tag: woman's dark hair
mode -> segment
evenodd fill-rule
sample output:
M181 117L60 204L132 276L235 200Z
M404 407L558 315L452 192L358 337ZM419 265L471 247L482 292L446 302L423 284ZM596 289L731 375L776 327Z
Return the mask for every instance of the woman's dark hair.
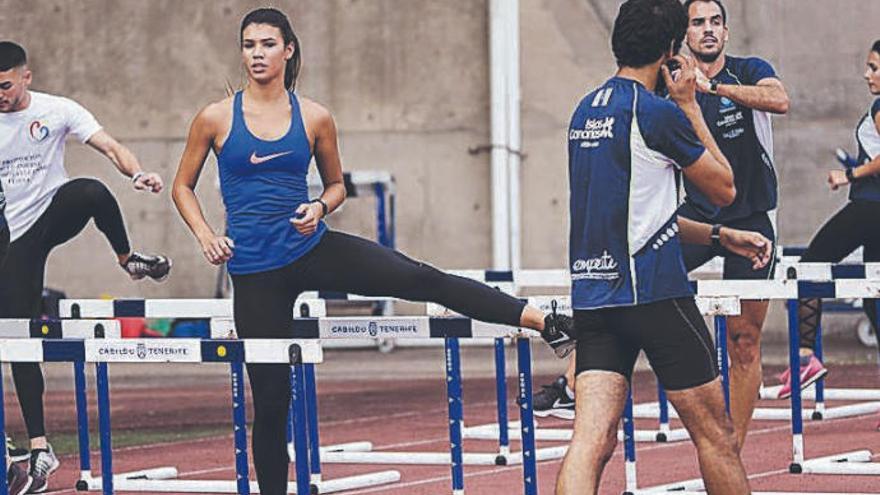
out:
M240 43L243 43L243 33L246 27L252 24L265 24L278 28L281 32L284 45L293 44L294 52L293 56L287 61L285 69L284 82L285 87L292 91L295 89L297 79L301 66L301 48L297 37L293 30L289 20L285 14L279 10L274 8L259 8L248 13L243 19L241 23L240 38Z
M621 5L613 27L612 40L612 49L619 67L642 67L656 61L672 48L674 53L678 53L687 30L688 20L686 11L678 0L628 0Z
M25 50L19 44L9 41L0 41L0 72L4 72L17 67L24 66L27 62L27 58Z
M726 26L727 20L727 16L726 9L721 0L686 0L684 3L684 9L687 14L691 5L699 1L704 2L712 2L719 6L722 16L722 21Z
M877 53L880 54L880 40L878 40L874 42L872 46L872 51Z

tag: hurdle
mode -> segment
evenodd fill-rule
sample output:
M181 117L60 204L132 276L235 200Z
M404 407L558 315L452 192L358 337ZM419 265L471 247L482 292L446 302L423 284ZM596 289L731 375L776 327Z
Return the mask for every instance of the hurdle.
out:
M657 430L638 430L634 428L630 435L636 442L676 442L690 439L685 428L670 428L668 418L661 422ZM697 307L703 315L721 317L723 323L723 316L739 314L740 308L739 299L732 297L696 297ZM553 302L557 302L557 311L564 314L572 314L570 296L534 296L527 298L528 303L548 312ZM540 428L540 422L535 428L535 436L537 440L554 441L570 441L573 431L569 428ZM475 426L465 428L465 437L477 439L497 439L501 434L499 426L503 421L499 423ZM507 436L512 439L519 440L519 424L514 422L509 424ZM625 429L618 431L618 439L623 441L626 437Z
M514 271L494 270L457 270L450 273L485 283L511 294L515 294L526 288L538 287L542 288L565 289L570 288L570 273L564 269L526 269ZM506 422L506 412L501 405L505 400L504 384L503 379L505 366L503 350L503 341L496 341L496 368L498 411L498 423L473 426L465 429L465 438L486 439L499 439L499 455L504 456L510 435L516 437L520 424ZM670 427L668 411L665 400L659 400L661 414L653 416L658 419L658 428L654 430L633 430L634 438L640 442L664 442L681 441L689 438L683 428L674 429ZM738 314L739 308L738 302L724 297L705 300L702 307L706 312L710 312L710 307L716 306L714 314ZM572 433L566 429L539 429L534 433L539 440L556 441L567 441ZM546 312L551 310L551 302L555 300L559 305L570 300L567 296L550 296L542 298L531 298L530 302ZM663 399L665 394L658 383L658 396ZM570 303L565 303L567 310L570 315ZM501 424L508 424L508 429L500 428Z
M450 452L393 452L355 451L315 452L315 446L319 445L316 401L311 399L315 389L306 387L309 424L309 442L312 447L312 462L355 464L432 465L451 465L453 493L463 493L463 465L511 465L522 464L525 493L536 494L536 462L565 456L566 446L535 449L534 426L531 398L531 355L529 339L540 338L537 332L456 317L419 316L415 317L358 317L302 318L294 320L294 335L299 338L317 338L323 341L358 337L364 334L391 336L404 339L442 339L445 344L447 394L448 403ZM517 341L521 437L523 441L523 451L502 455L495 453L464 453L462 446L463 407L459 339L512 338ZM230 333L233 322L228 319L213 319L212 333L223 335ZM307 376L307 384L314 381Z
M80 489L99 489L108 495L116 490L129 491L226 492L246 494L259 489L248 481L246 426L244 402L243 363L283 363L291 365L296 377L300 377L303 364L321 363L323 356L319 342L293 339L264 339L247 341L186 339L173 340L104 338L101 330L95 332L95 338L74 340L52 339L0 339L0 362L75 362L96 364L102 475L100 480L94 479L85 488L81 482L76 485ZM113 475L111 424L110 420L108 363L229 363L232 371L233 425L235 444L236 481L166 480L161 490L144 472L137 480L128 475ZM310 494L308 456L306 448L302 378L298 378L290 384L298 420L295 424L296 446L300 461L296 462L297 481L291 483L288 488L299 495ZM5 434L3 406L0 400L0 434ZM0 495L8 495L5 482L0 485ZM0 396L2 396L2 380L0 380ZM5 448L1 456L5 462Z
M813 417L813 412L803 411L799 375L799 339L798 298L880 298L880 276L877 271L878 264L852 265L840 265L824 263L805 263L797 266L794 271L790 271L791 278L766 281L743 280L729 281L699 281L695 283L698 294L714 296L728 295L746 299L784 299L787 303L789 342L789 364L792 371L792 386L791 409L787 413L792 425L792 460L788 472L795 474L880 475L880 462L871 462L872 453L866 449L807 460L804 454L803 419ZM633 473L627 468L627 494L693 491L699 491L704 488L702 479L695 479L639 490ZM872 413L880 410L880 402L854 405L860 407L837 411L833 408L823 410L823 418L832 418Z
M232 299L68 299L59 301L59 313L64 318L107 318L130 317L159 318L232 318ZM319 462L312 462L310 478L314 492L328 493L359 488L364 488L398 481L401 475L396 471L386 471L327 480L322 479ZM100 481L90 475L90 454L88 433L88 415L85 406L85 376L82 370L75 368L77 403L78 423L85 432L79 435L81 474L77 487L82 490L100 490ZM162 467L124 474L128 477L148 480L131 488L142 487L138 491L159 491L163 490L180 491L188 485L177 483L177 469L172 467ZM295 303L293 316L322 316L326 314L326 306L323 300L300 298ZM372 449L372 445L367 442L354 442L321 447L321 451L360 451ZM235 485L205 481L214 492L235 493ZM288 451L292 462L296 459L293 437L293 413L291 404L291 427L288 433ZM304 362L303 371L306 387L313 387L313 364ZM227 332L215 335L215 339L232 339L235 335ZM312 455L317 457L319 453L316 446ZM67 322L76 322L81 320L63 320Z
M509 453L509 442L511 438L519 440L520 423L507 421L504 342L504 338L495 338L494 343L495 351L497 423L465 427L464 438L499 441L497 464L502 464ZM493 270L454 270L449 273L482 282L509 294L515 294L526 288L534 287L557 288L568 288L570 274L565 270L526 269L515 271ZM687 440L689 436L683 428L674 429L670 427L668 410L665 400L660 402L659 422L656 430L634 430L636 442L670 442ZM723 297L698 299L698 303L705 314L721 314L734 315L740 313L738 300ZM354 301L387 301L395 298L362 296L337 292L313 291L303 293L302 297ZM551 302L556 301L560 304L559 311L571 314L568 296L529 297L529 303L537 306L545 312L551 311ZM536 439L550 441L568 441L572 431L564 429L546 429L536 428ZM425 346L436 342L429 339L400 339L401 346ZM429 305L429 314L437 316L444 314L445 310L430 311L433 305ZM663 396L663 390L658 384L658 395ZM508 424L507 430L499 427L503 424Z

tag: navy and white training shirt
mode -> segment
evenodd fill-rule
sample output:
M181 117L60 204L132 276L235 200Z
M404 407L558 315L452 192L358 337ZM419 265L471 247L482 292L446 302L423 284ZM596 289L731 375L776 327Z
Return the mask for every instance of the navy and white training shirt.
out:
M692 294L683 262L675 216L677 205L676 167L686 167L695 162L705 151L688 119L676 104L657 96L634 80L614 77L584 98L575 110L569 129L570 229L570 268L572 280L572 301L574 309L585 309L642 304Z
M772 127L769 113L749 108L728 98L710 94L697 93L697 100L710 131L732 168L737 195L733 203L723 208L713 205L695 185L685 180L686 199L701 215L715 223L723 223L748 217L755 213L776 209L778 199L776 174L774 169ZM726 56L725 64L720 73L712 79L720 84L731 85L754 85L763 79L777 77L773 68L768 62L756 57L745 58Z
M862 165L876 158L880 153L880 137L875 122L876 115L880 110L880 97L873 102L873 103L866 115L860 121L856 129L856 138L858 146L858 164ZM873 175L869 177L861 178L850 186L849 199L854 200L880 201L880 176Z

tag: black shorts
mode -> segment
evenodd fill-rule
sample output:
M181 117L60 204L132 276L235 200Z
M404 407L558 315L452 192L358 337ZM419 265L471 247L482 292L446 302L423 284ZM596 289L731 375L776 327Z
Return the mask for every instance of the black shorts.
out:
M681 297L641 305L574 311L574 322L578 335L576 359L577 373L590 370L601 370L619 373L629 381L639 352L643 349L660 382L666 390L683 390L704 384L714 379L718 375L715 346L704 321L692 297Z
M768 280L772 279L775 268L775 257L763 268L756 270L752 269L752 263L748 258L732 253L724 248L718 247L682 243L682 253L686 269L690 272L717 256L724 257L723 279L727 280L748 279ZM749 231L759 232L775 244L776 240L775 230L767 212L757 212L745 218L721 223L726 227ZM695 221L711 224L715 222L702 216L686 202L677 210L679 215Z

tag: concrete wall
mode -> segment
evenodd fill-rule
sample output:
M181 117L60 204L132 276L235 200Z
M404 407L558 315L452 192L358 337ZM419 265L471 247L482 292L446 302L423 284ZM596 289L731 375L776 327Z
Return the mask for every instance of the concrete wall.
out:
M472 154L467 150L489 143L488 17L485 0L330 0L275 2L290 14L303 45L305 62L299 90L329 107L337 119L345 169L390 169L399 185L398 244L409 254L448 268L485 267L491 262L491 220L488 153ZM108 0L52 1L0 0L0 34L23 43L29 49L36 89L73 97L90 109L109 130L137 153L147 169L158 171L171 182L191 117L204 105L223 96L226 79L238 85L242 79L237 46L238 24L243 14L260 2L221 0ZM880 17L880 2L851 0L845 10L826 0L752 0L729 2L732 53L761 55L775 64L794 101L790 115L776 120L776 159L783 185L779 227L784 244L802 244L846 196L825 190L823 172L834 164L831 152L837 145L853 148L853 127L870 100L860 76L868 46L878 34L871 20ZM561 267L566 263L567 201L565 131L571 110L584 93L604 80L615 70L609 47L610 24L616 14L617 0L521 0L523 161L523 263L525 267ZM169 253L175 260L175 274L166 284L130 283L112 264L111 252L94 228L52 255L46 281L76 296L95 296L204 297L212 294L216 270L207 265L165 193L158 197L134 192L106 161L85 147L70 145L67 165L72 174L102 177L119 197L138 249ZM331 221L341 229L372 236L372 201L357 199ZM211 222L220 229L223 214L216 189L215 161L209 160L200 184L200 196Z

